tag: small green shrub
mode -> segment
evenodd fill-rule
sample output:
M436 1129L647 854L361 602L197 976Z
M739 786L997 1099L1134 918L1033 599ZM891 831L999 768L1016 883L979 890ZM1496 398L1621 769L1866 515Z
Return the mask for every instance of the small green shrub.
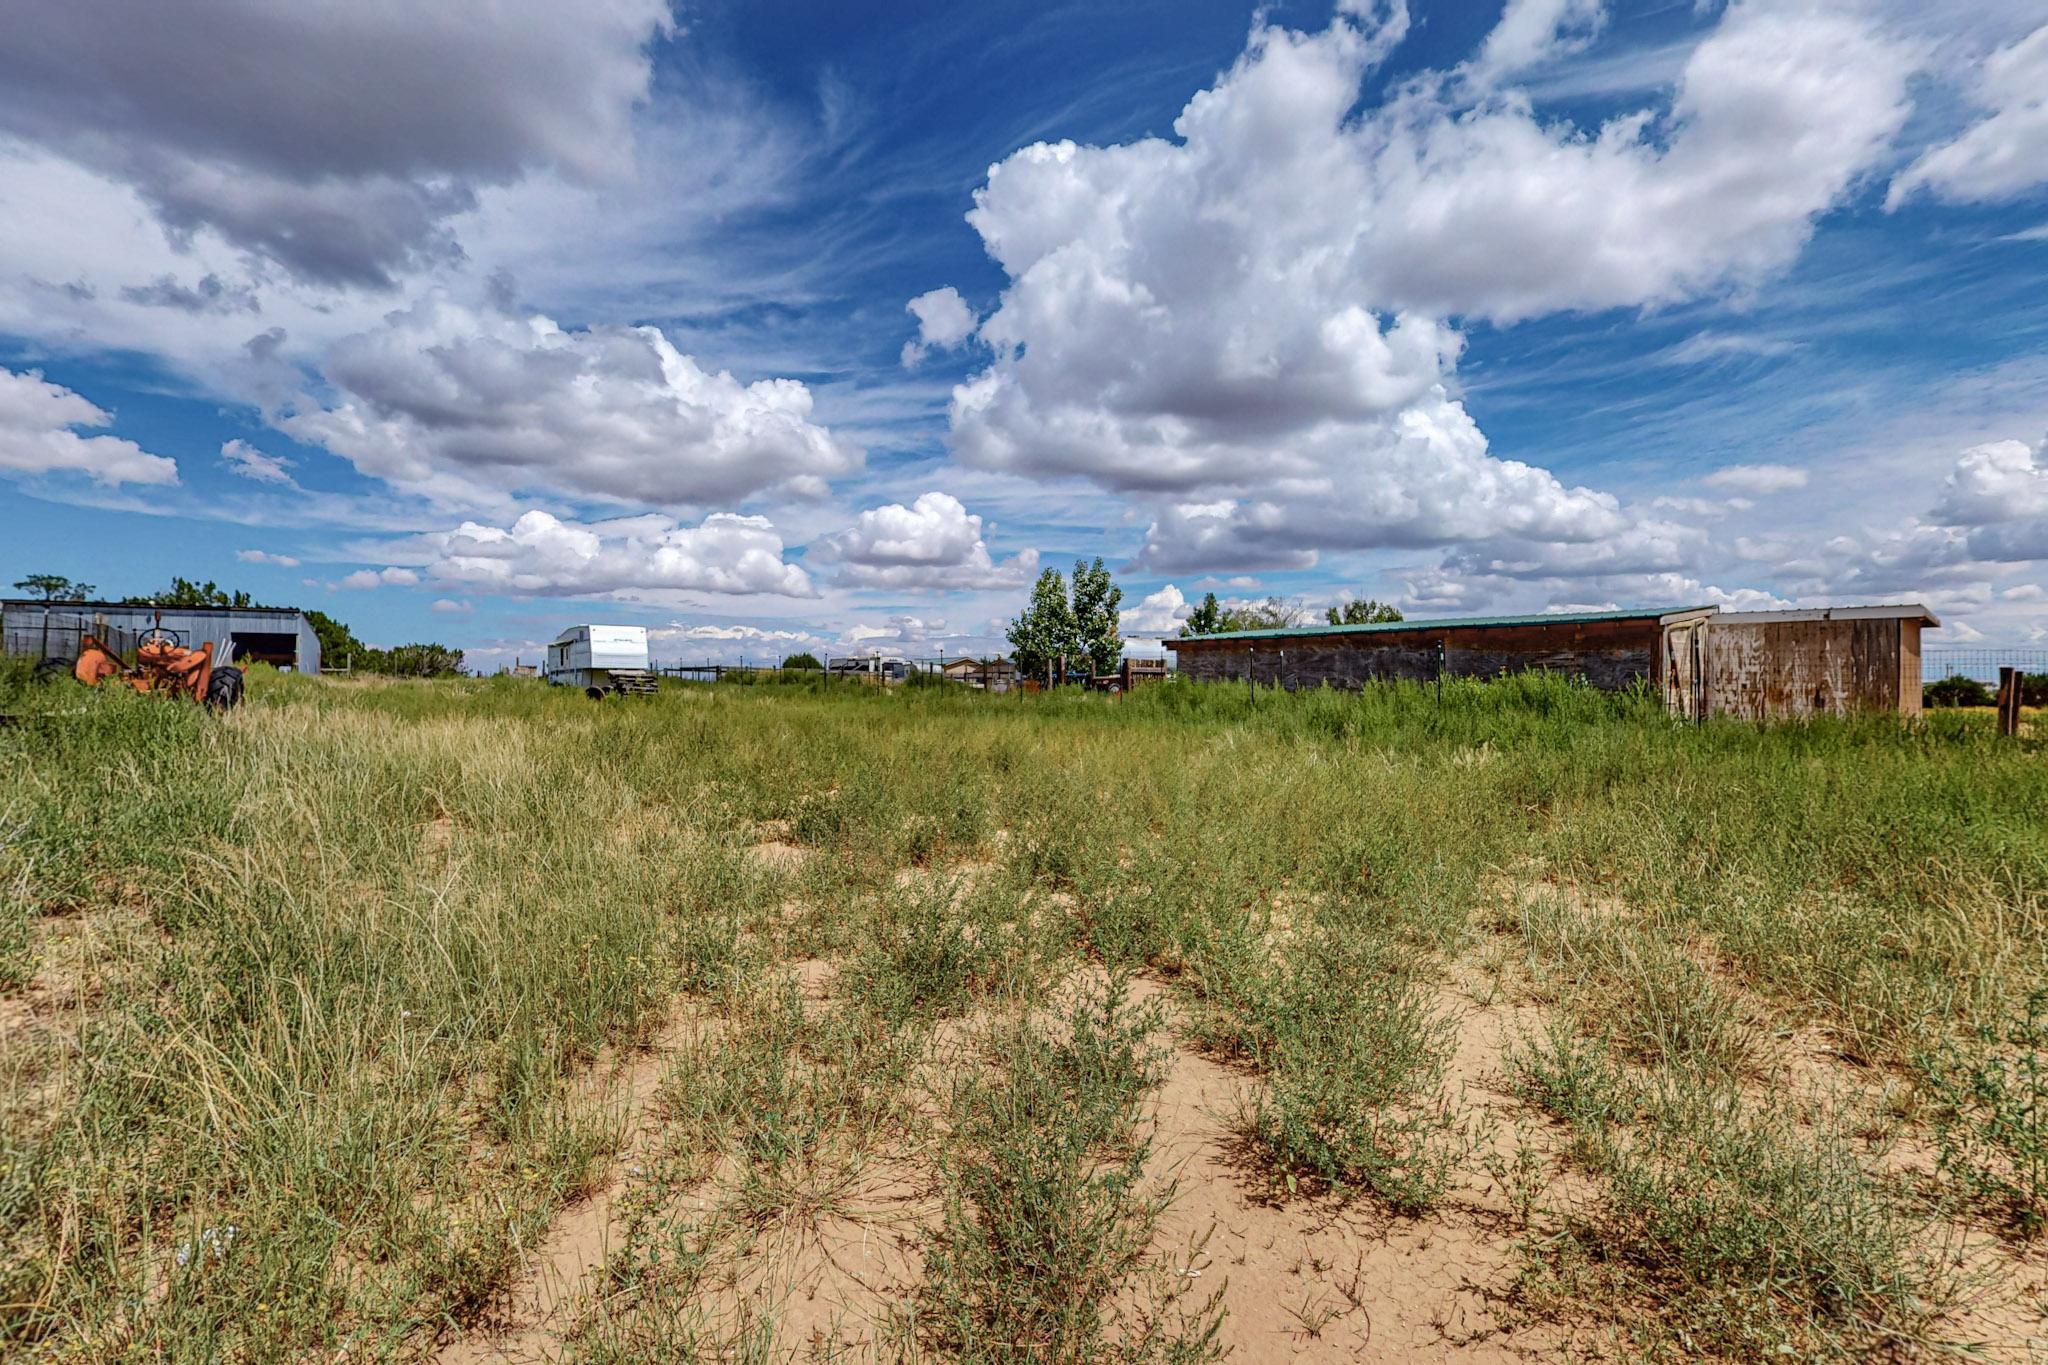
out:
M1198 1031L1208 1042L1228 1047L1268 1073L1241 1118L1249 1135L1263 1148L1288 1191L1298 1191L1304 1179L1335 1188L1366 1188L1400 1212L1420 1212L1441 1197L1466 1149L1456 1105L1442 1091L1455 1036L1453 1020L1438 1006L1411 950L1348 926L1314 929L1276 958L1248 937L1220 938L1198 951L1196 968L1206 1000Z
M872 928L843 976L854 997L873 1013L891 1022L905 1022L913 1017L940 1018L959 1013L979 986L988 983L995 957L986 938L959 906L960 886L950 880L935 885L910 887L897 895Z
M1935 1122L1940 1169L1956 1181L1971 1198L1997 1210L2011 1231L2030 1240L2048 1229L2048 987L2040 987L2027 996L2024 1008L2000 1027L1984 1027L1976 1035L1977 1047L1968 1054L1952 1048L1923 1066L1937 1107Z
M919 1316L927 1342L951 1360L1021 1364L1215 1360L1216 1315L1202 1312L1176 1321L1153 1311L1120 1316L1113 1300L1143 1265L1153 1230L1173 1191L1145 1178L1150 1139L1134 1137L1143 1098L1161 1080L1164 1054L1150 1039L1161 1023L1158 1008L1130 1005L1125 980L1114 976L1095 990L1083 990L1053 1028L1032 1021L997 1028L988 1040L1002 1067L998 1078L971 1077L958 1088L951 1104L962 1147L945 1171L946 1197L942 1226L927 1247Z

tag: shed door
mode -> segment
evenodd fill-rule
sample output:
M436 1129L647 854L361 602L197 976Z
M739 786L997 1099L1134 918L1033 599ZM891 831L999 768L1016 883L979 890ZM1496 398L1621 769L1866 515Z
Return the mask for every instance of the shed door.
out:
M1663 683L1667 708L1672 715L1688 721L1698 721L1703 717L1705 704L1704 649L1705 622L1696 621L1669 626L1664 633Z

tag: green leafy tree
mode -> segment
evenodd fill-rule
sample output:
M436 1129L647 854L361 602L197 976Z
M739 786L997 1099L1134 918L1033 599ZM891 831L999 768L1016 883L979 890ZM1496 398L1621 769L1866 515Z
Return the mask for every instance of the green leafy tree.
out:
M1115 669L1122 654L1123 642L1120 633L1120 608L1122 589L1114 582L1101 557L1096 557L1091 564L1077 560L1072 579L1071 608L1077 652L1085 657L1092 673L1105 674Z
M240 590L229 592L210 580L200 584L182 577L175 577L169 587L147 596L125 598L123 604L194 608L248 608L258 606L250 594Z
M321 611L309 610L304 613L320 643L323 668L349 668L361 672L414 677L449 676L462 671L463 651L434 643L417 643L386 650L367 645L358 638L346 624Z
M413 643L397 646L385 651L373 651L373 671L394 676L426 678L452 676L461 673L464 652L434 643Z
M1222 610L1214 592L1207 592L1200 604L1190 613L1179 633L1184 637L1212 634L1222 630Z
M1064 580L1058 570L1048 568L1038 577L1025 611L1012 621L1007 634L1016 668L1026 678L1044 677L1047 667L1058 664L1063 655L1071 658L1081 653L1076 636L1075 623Z
M1404 620L1404 614L1391 604L1372 599L1347 601L1327 608L1327 622L1332 625L1363 625L1398 622Z
M785 657L779 666L786 670L815 670L822 671L823 665L815 656L808 652L798 652Z
M323 666L339 668L352 666L354 659L367 657L372 651L354 635L346 624L319 610L308 610L304 613L320 644Z
M62 575L32 574L12 584L19 592L43 601L85 601L91 599L96 590L94 585L74 581Z
M1929 707L1987 707L1994 704L1995 698L1992 690L1980 681L1962 675L1953 675L1926 685L1923 690L1923 705Z
M1307 617L1307 609L1297 601L1289 601L1274 594L1260 602L1227 607L1222 611L1219 629L1226 632L1281 629L1300 626Z

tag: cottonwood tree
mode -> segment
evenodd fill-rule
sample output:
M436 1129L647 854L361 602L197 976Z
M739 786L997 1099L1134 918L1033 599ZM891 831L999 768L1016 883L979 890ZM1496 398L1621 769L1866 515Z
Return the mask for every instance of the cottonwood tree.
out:
M1218 629L1225 632L1284 629L1300 626L1307 619L1308 611L1300 601L1284 599L1273 594L1260 602L1235 604L1225 607L1222 612Z
M1329 625L1361 625L1398 622L1404 620L1404 614L1391 604L1372 599L1346 601L1328 608L1326 614Z
M1308 617L1307 609L1298 601L1290 601L1275 595L1258 602L1220 603L1211 591L1190 614L1180 632L1185 637L1231 632L1292 628L1302 624Z
M1120 635L1120 605L1123 591L1114 582L1102 559L1098 557L1091 563L1076 561L1072 580L1071 613L1074 624L1075 652L1087 658L1091 672L1105 675L1115 669L1122 654L1123 641Z
M96 590L94 585L74 581L62 575L44 574L32 574L12 584L18 591L43 601L88 601Z
M1074 617L1062 575L1055 569L1048 568L1041 573L1033 588L1031 597L1023 613L1013 620L1007 632L1014 663L1024 677L1042 677L1048 666L1057 664L1063 657L1078 653Z

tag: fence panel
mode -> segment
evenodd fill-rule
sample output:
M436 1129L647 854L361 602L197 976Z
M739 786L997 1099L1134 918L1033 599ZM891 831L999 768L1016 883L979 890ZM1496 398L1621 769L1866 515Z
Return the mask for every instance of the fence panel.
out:
M14 611L7 614L4 624L4 638L0 638L0 651L11 657L75 660L82 650L84 637L89 633L98 636L112 652L132 664L141 633L101 622L90 615L73 612Z
M1924 682L1931 683L1950 676L1962 676L1996 686L2000 667L2014 667L2025 673L2048 673L2048 648L1942 647L1924 649L1922 655L1922 676Z

